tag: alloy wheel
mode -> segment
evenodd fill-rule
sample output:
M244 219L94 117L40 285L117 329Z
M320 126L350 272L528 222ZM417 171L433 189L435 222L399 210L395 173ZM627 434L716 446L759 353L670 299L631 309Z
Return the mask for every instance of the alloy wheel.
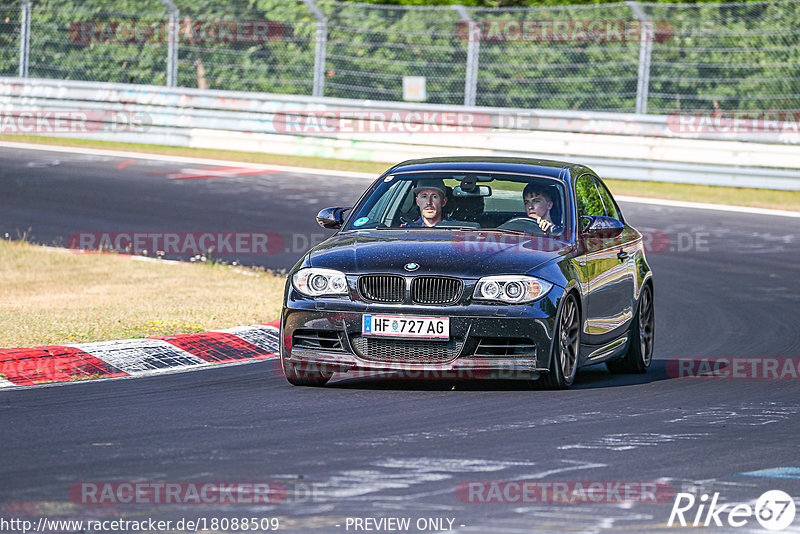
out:
M654 315L652 294L650 288L646 287L641 296L641 300L639 308L639 339L642 358L644 365L648 366L652 357L654 336Z
M560 321L560 338L559 342L560 360L562 375L567 383L571 383L574 377L577 364L579 345L579 323L577 305L574 298L570 297L565 302Z

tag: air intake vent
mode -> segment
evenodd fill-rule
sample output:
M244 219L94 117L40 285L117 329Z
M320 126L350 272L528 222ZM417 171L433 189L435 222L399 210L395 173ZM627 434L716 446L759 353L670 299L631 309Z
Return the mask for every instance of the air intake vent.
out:
M312 349L332 351L339 351L344 352L345 350L342 345L340 337L338 333L333 331L313 330L298 329L293 333L292 340L292 347L297 348Z
M463 291L463 283L460 279L431 276L418 276L413 279L411 285L411 291L412 301L419 304L436 304L441 305L454 303L459 300Z
M405 280L402 276L390 275L367 275L359 278L358 283L359 292L364 299L369 301L391 303L402 303L405 295Z
M352 339L353 348L360 357L367 360L384 362L405 363L435 363L448 362L458 357L463 347L463 339L455 339L444 341L400 340L373 338L355 335Z
M536 347L532 340L521 338L497 338L483 337L477 339L477 345L474 351L474 356L484 358L506 358L513 357L536 358Z

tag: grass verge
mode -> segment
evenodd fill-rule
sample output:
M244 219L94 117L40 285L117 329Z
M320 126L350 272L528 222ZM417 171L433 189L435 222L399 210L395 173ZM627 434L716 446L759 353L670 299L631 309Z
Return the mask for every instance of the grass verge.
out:
M348 171L373 173L377 176L388 168L391 164L312 157L282 155L221 150L214 150L76 139L54 138L37 136L0 135L0 141L18 142L119 150L191 157L200 157L234 161ZM785 191L761 189L692 185L660 182L604 179L614 195L623 195L687 201L758 207L762 208L800 211L800 191Z
M272 321L279 317L285 276L279 273L224 265L133 261L129 257L112 254L84 254L54 251L24 242L0 240L0 277L6 281L0 296L0 347L7 348L134 338L190 333Z

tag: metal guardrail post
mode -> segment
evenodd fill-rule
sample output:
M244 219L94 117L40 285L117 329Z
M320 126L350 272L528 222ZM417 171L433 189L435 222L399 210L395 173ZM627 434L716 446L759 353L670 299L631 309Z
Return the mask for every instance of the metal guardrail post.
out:
M647 104L649 88L649 83L652 43L655 36L652 22L650 22L638 2L634 0L625 1L641 25L640 38L640 46L636 103L635 114L647 114Z
M468 26L469 30L465 80L464 106L475 106L477 89L477 79L479 63L479 50L481 34L479 26L472 18L463 5L457 4L452 6L461 18L462 22L466 22Z
M326 54L327 38L327 18L313 0L302 0L305 5L317 20L317 25L315 35L315 54L312 96L319 97L324 96L324 85Z
M28 72L30 49L30 37L31 15L31 5L30 0L23 0L21 7L20 40L19 71L19 77L24 78L28 78Z
M177 83L178 44L179 34L179 11L172 0L162 0L162 3L166 6L169 11L168 41L167 62L167 87L175 87Z

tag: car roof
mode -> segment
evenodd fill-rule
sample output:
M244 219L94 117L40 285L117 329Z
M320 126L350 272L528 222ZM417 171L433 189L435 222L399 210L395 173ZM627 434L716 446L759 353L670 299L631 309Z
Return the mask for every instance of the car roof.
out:
M539 175L555 178L566 178L593 171L584 166L567 162L531 158L507 157L463 156L465 157L443 157L409 160L402 162L387 170L384 174L395 172L465 171L488 172L504 172ZM570 170L568 174L564 174L564 169Z

